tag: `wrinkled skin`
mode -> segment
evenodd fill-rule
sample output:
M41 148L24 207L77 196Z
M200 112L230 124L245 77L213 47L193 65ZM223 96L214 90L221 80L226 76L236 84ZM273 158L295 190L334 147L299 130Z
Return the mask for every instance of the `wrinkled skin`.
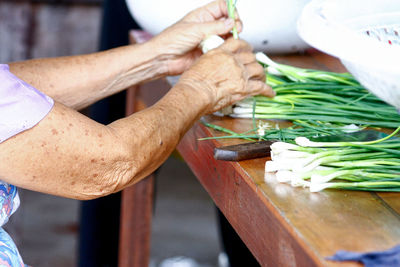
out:
M170 27L165 30L159 35L154 38L155 46L162 50L167 55L168 63L168 75L177 75L188 69L198 57L202 54L199 45L205 38L211 35L227 36L235 24L240 32L242 29L242 22L237 14L235 20L228 18L227 6L225 0L219 0L197 9L191 12L182 19Z
M268 96L274 96L274 93L270 87L265 84L265 75L263 67L257 62L250 46L244 41L229 39L224 45L211 51L205 55L197 62L181 77L180 82L189 86L195 87L204 94L208 95L209 103L208 113L214 112L226 106L234 103L246 97L260 94Z

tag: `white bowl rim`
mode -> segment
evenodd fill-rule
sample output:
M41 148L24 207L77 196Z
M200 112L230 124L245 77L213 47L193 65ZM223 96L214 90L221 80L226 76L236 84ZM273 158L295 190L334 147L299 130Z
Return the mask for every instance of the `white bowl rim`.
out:
M326 1L317 0L313 1L306 5L298 21L298 33L303 39L312 46L324 52L344 60L360 65L373 67L376 69L393 73L400 71L400 46L396 45L391 45L385 44L373 38L359 34L341 24L331 21L320 13ZM388 16L397 16L400 20L400 12L384 13Z

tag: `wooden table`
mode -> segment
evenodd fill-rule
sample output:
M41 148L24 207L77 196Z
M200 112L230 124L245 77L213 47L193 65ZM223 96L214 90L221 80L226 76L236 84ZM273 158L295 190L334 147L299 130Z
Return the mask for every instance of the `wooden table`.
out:
M324 258L333 254L338 250L365 251L389 249L400 242L400 195L396 193L374 193L343 191L327 191L311 194L307 189L293 188L289 185L277 183L274 179L264 180L264 165L267 158L236 162L217 161L213 157L213 149L220 146L244 142L240 140L218 140L198 141L199 138L222 135L197 122L181 140L178 150L201 183L262 266L361 266L354 263L338 263L325 260ZM304 67L338 71L344 71L343 67L337 60L316 51L310 51L309 54L275 57L277 61ZM252 128L250 120L240 119L222 118L210 115L203 118L208 122L222 126L238 132L242 132ZM125 247L125 258L130 253L140 253L137 249L133 250L134 237L128 238L121 234ZM127 220L136 220L135 225L149 225L150 220L145 221L133 216L129 216L122 220L122 226L133 222ZM128 209L134 205L131 198L126 198L123 204ZM138 264L126 264L120 266L146 266Z

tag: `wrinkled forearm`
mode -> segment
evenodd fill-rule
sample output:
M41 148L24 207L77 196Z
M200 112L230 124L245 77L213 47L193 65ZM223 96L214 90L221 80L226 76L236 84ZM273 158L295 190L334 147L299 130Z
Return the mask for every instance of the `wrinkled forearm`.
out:
M155 53L156 50L150 42L144 44L134 45L117 48L102 52L86 55L55 58L37 59L20 62L10 63L10 71L21 79L29 83L62 104L75 109L81 109L101 99L123 90L130 86L162 76L167 72L165 64L161 55Z
M0 179L20 187L60 196L78 199L91 199L117 192L145 177L157 168L168 156L175 147L183 135L196 119L204 113L208 101L197 91L179 86L174 88L161 100L152 107L106 126L97 123L69 108L57 103L49 114L37 125L31 129L17 135L0 144Z
M157 103L153 106L129 117L116 121L108 126L115 132L124 143L134 151L141 152L134 155L134 163L135 175L120 181L117 190L120 190L128 185L136 182L150 174L164 162L177 145L182 137L199 118L205 114L209 103L206 95L187 86L182 86L179 84L173 88Z

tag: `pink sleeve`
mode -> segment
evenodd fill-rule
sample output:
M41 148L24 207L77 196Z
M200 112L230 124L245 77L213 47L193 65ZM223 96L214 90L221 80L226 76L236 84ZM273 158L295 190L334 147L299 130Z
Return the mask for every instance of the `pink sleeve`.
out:
M11 73L8 65L0 64L0 143L17 134L33 127L45 117L51 110L54 104L53 100L25 82L21 80Z

